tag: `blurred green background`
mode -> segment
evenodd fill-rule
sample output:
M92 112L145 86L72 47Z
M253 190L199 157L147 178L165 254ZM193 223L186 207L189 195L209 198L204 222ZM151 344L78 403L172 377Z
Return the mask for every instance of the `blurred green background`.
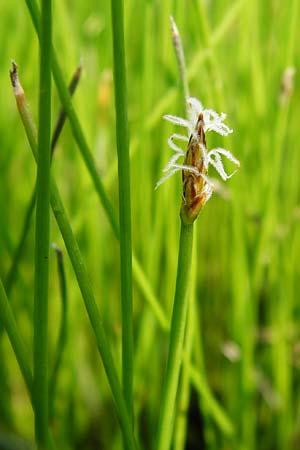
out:
M216 191L197 221L188 328L193 330L186 347L195 374L186 359L178 397L173 448L177 450L215 449L266 450L300 449L300 306L298 295L300 236L298 231L300 218L299 177L300 160L299 21L299 0L255 0L178 0L150 1L124 0L131 159L133 249L166 316L170 318L176 276L181 196L181 177L179 173L154 192L154 187L172 151L167 147L167 137L178 129L162 120L162 114L184 115L178 73L171 37L169 15L173 15L181 33L188 70L191 94L201 100L205 107L228 113L227 123L235 132L224 140L207 134L208 147L220 145L230 150L241 162L241 170L225 185L218 181ZM118 197L112 64L110 2L54 1L54 45L67 83L81 60L83 73L74 98L74 104L109 196L118 212ZM38 100L38 42L24 1L0 2L0 33L1 51L0 74L1 103L0 114L0 203L0 274L5 283L20 236L30 196L35 183L36 167L16 108L8 74L11 58L18 62L20 78L36 121ZM68 337L59 374L52 427L59 449L122 449L122 441L106 379L72 268L66 255L65 260L68 297ZM116 359L120 364L120 299L119 248L67 123L55 152L52 170L63 197L86 264ZM134 283L135 383L136 430L143 450L154 448L168 338L140 288ZM0 448L26 448L33 439L33 415L26 389L5 331L0 344ZM21 334L31 359L33 331L34 222L32 224L9 296ZM50 253L49 365L53 365L61 314L61 304L55 252ZM52 220L51 240L65 251L57 226ZM53 124L61 107L53 86ZM209 176L218 178L212 168ZM19 435L26 441L15 441Z

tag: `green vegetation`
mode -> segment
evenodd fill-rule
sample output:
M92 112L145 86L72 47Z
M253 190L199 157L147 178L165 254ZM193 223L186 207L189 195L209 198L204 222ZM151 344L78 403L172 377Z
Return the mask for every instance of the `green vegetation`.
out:
M48 426L48 316L49 264L50 226L50 170L51 148L51 66L52 56L51 52L52 38L52 0L42 0L41 6L40 64L38 127L37 156L36 199L35 246L34 322L34 355L33 378L33 394L35 418L35 436L38 449L42 450L47 448Z
M41 23L36 0L1 2L1 35L0 194L0 449L34 449L36 414L37 439L42 449L169 450L169 442L173 450L277 450L298 448L300 432L300 378L299 374L300 314L298 287L300 246L299 129L300 100L299 89L299 2L225 0L188 2L183 0L158 2L129 0L124 3L124 56L122 38L122 1L56 2L52 5L52 61L49 42L49 9ZM225 184L215 181L215 192L193 226L193 250L191 224L180 232L181 180L180 171L155 191L154 187L172 153L166 142L170 134L183 131L161 119L165 113L184 117L183 90L200 99L206 108L227 112L226 122L235 132L226 138L206 132L207 147L226 147L242 162L238 173ZM49 88L50 63L52 67L52 131L63 106L67 120L56 143L49 180L37 172L32 152L49 149L47 166L50 162L50 104L41 100ZM12 58L16 62L29 107L19 115L8 75ZM188 85L183 71L179 72L170 29L170 14L174 17L181 35L187 69ZM35 257L37 235L46 237L49 201L54 214L50 211L50 240L39 255L49 252L49 289L45 270ZM67 86L80 62L84 70L72 101ZM217 172L210 167L209 176L219 180ZM41 68L45 85L41 91L39 83ZM46 62L40 66L40 45ZM182 302L189 278L187 302ZM130 170L127 157L129 142Z

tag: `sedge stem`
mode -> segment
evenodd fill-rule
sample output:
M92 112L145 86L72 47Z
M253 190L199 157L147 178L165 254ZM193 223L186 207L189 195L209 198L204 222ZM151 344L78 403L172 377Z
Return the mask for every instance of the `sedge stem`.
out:
M45 450L48 446L47 440L48 436L48 344L47 340L48 324L48 295L49 273L49 250L50 218L50 152L51 130L51 75L52 23L52 0L41 0L41 28L40 51L40 75L39 108L38 147L38 156L36 190L35 262L34 309L34 383L35 436L38 449Z
M133 324L132 301L132 253L131 234L130 177L129 144L127 109L126 76L125 59L123 15L123 4L122 0L111 0L111 6L113 37L114 73L115 95L116 125L116 133L118 160L119 196L120 251L121 271L121 293L122 315L122 367L123 389L129 415L133 424Z
M158 427L157 450L169 450L171 444L175 405L182 357L184 335L186 322L188 298L187 294L189 283L192 255L193 229L193 224L185 224L181 220L181 228L178 261L176 286L171 323L171 329L169 343L168 357L162 396L160 416Z

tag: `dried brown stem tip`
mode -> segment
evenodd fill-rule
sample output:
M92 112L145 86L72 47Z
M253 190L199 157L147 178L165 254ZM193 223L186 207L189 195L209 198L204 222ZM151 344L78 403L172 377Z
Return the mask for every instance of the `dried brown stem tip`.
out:
M18 83L18 75L17 71L18 67L16 63L12 59L12 69L9 71L11 82L14 89Z
M174 16L170 16L171 27L172 35L173 40L178 40L176 39L180 38L178 29L173 17Z
M18 75L18 67L16 63L12 60L12 67L9 73L17 106L25 129L27 135L32 148L35 148L36 144L36 131L35 124L32 117L29 107L27 103L24 91L20 83Z
M24 92L19 80L18 73L18 67L15 61L12 61L12 69L9 71L11 82L14 92L15 98L16 96L17 103L22 100L23 100L24 94Z

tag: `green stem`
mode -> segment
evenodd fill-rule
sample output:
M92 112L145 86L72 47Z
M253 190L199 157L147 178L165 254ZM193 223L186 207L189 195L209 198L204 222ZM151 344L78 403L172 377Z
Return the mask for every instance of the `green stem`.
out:
M24 380L29 393L31 393L33 384L31 371L30 367L28 363L29 358L25 350L25 348L19 334L17 325L9 302L4 288L0 278L0 313L1 319L5 328L16 357Z
M18 327L5 291L1 278L0 279L0 315L7 333L10 342L14 352L21 372L29 394L32 405L34 408L33 397L33 378L32 374L31 369L28 363L29 358L19 332ZM55 446L51 432L48 429L48 447L53 450L55 450Z
M18 268L22 255L29 230L30 230L31 220L34 211L36 196L36 191L34 187L30 200L28 204L25 216L21 234L18 244L14 252L12 263L9 271L5 281L5 286L8 297L9 296L14 283L18 272ZM62 108L59 114L54 131L52 136L51 147L51 158L52 158L57 142L61 133L66 120L66 111ZM69 91L71 95L73 95L77 87L81 74L81 65L76 70L69 85ZM33 127L33 140L37 139L36 138L35 133L35 129ZM0 335L1 333L1 325L0 327Z
M191 390L190 386L191 384L189 375L186 363L184 361L180 383L178 398L178 404L177 413L175 421L174 448L174 450L183 450L185 446L188 424L188 412L190 400L190 396ZM190 303L188 310L188 314L186 332L184 346L186 358L187 363L190 363L194 338L194 311Z
M157 450L169 450L171 442L174 419L174 411L179 378L180 368L182 360L182 354L188 299L187 295L192 256L193 225L186 225L181 221L181 229L178 262L176 286L172 316L168 358L162 397L160 416L158 428Z
M176 419L176 432L174 438L174 449L180 449L184 447L186 435L186 427L187 417L190 395L190 382L186 367L183 368L178 396L178 411ZM170 17L173 44L177 60L180 84L180 91L183 103L183 109L188 117L187 102L187 98L190 96L185 57L180 34L176 24L172 16ZM185 338L185 351L188 356L188 360L190 360L192 350L193 338L193 318L191 306L189 304L187 323L188 323ZM195 254L192 255L194 260L191 269L193 277L191 279L191 286L194 287L195 283Z
M195 250L192 253L192 261L191 272L189 302L187 316L187 322L184 340L184 353L186 361L183 362L182 372L180 382L180 386L178 394L178 403L177 414L175 420L175 428L173 446L175 450L183 450L185 447L186 438L188 426L188 412L191 394L191 382L187 367L187 363L192 362L192 355L195 339L196 313L196 295L197 273L196 253L195 248L197 248L197 237L198 233L195 233L193 245Z
M131 233L131 216L130 183L129 142L127 111L126 75L123 19L123 0L111 0L111 6L113 37L114 73L115 95L116 125L116 134L118 158L119 198L120 247L121 273L121 291L122 313L122 368L123 386L124 394L130 418L133 422L133 324L132 301L132 256Z
M77 279L93 331L94 331L98 347L114 399L118 415L123 432L125 441L129 449L134 449L135 445L131 425L122 392L109 344L101 317L94 297L86 267L76 240L73 233L55 182L52 179L51 194L50 200L53 212L61 233Z
M64 264L63 252L56 244L52 244L52 248L55 250L57 258L58 274L60 288L61 306L61 319L58 340L56 347L55 357L52 372L49 378L49 414L50 422L55 416L55 405L56 391L58 375L62 360L64 350L66 346L67 338L67 331L68 327L67 318L67 291L66 278Z
M112 355L101 317L94 297L86 267L66 213L57 187L54 180L51 178L50 192L51 190L50 201L51 207L62 236L75 273L77 280L94 333L96 338L97 344L114 399L120 423L126 444L129 449L136 449L131 424L128 414ZM19 82L15 65L14 69L11 73L11 77L17 104L28 138L34 135L33 130L27 129L34 126L26 101L24 92ZM37 162L37 142L32 138L29 142L34 156Z
M48 347L47 341L48 321L48 294L49 272L49 253L50 211L49 205L50 191L50 152L51 130L51 60L52 10L52 0L42 0L41 7L41 26L40 53L40 84L39 107L38 150L38 158L36 192L36 222L35 245L35 279L34 302L34 398L35 420L35 435L38 448L42 450L47 448L48 424Z
M6 278L5 283L6 291L8 296L10 296L11 290L13 286L16 279L16 275L18 274L19 261L20 262L24 249L27 235L30 229L32 216L34 211L36 198L36 190L34 186L31 196L30 200L28 204L25 216L21 234L19 241L16 248L14 252L13 259L11 266Z
M54 130L52 137L51 144L51 157L52 157L58 140L59 138L65 123L67 116L65 109L62 107L59 113ZM71 98L75 92L81 77L82 67L80 64L73 75L68 87L68 91L69 91Z

